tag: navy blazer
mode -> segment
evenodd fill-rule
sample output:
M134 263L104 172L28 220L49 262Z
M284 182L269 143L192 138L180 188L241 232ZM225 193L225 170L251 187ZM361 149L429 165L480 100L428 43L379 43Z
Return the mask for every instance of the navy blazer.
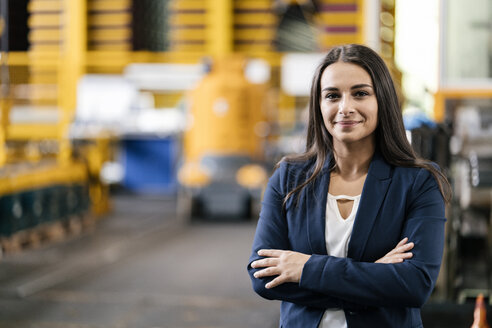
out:
M339 308L344 310L349 328L358 327L422 327L420 309L432 292L439 272L442 257L444 241L445 209L443 198L433 175L427 169L390 166L377 151L372 159L364 185L349 244L347 258L328 256L325 244L325 215L330 173L328 160L317 180L301 191L296 205L296 194L289 199L283 211L282 206L285 195L308 177L313 168L312 162L289 163L283 162L273 174L266 188L248 267L254 290L264 298L281 301L280 326L286 328L303 328L318 327L325 309ZM256 279L253 275L257 270L250 267L251 262L261 258L257 254L258 249L276 249L291 250L312 255L305 265L299 283L286 283L271 289L266 289L264 285L274 277ZM405 236L416 245L412 248L413 257L397 264L373 263L395 247Z

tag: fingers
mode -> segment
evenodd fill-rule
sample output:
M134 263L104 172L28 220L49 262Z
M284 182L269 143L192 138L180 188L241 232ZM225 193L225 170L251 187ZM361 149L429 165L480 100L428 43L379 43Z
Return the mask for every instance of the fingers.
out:
M409 251L415 247L413 242L406 243L408 242L408 238L406 237L398 243L394 249L389 252L382 258L376 261L376 263L400 263L405 260L413 257L413 253Z
M270 249L262 249L257 252L257 253L259 256L272 257L279 257L282 253L286 252L284 250Z
M281 274L281 271L276 267L272 267L261 270L260 270L254 273L254 277L257 278L261 278L268 277Z
M281 274L281 270L278 268L279 262L279 257L284 251L280 250L270 249L264 249L257 251L258 255L266 257L266 258L255 261L251 263L251 268L265 268L254 273L254 278L261 278L273 276ZM266 288L271 288L280 284L278 277L266 285L272 286Z
M414 248L414 244L413 242L407 243L402 243L405 239L409 240L406 238L399 242L398 244L395 248L385 255L386 256L390 255L395 254L406 252Z
M406 237L402 239L396 246L396 247L404 245L408 240L408 237Z
M413 253L409 252L405 252L407 253L402 253L390 255L388 255L376 261L375 263L385 263L389 264L396 263L400 263L407 259L409 259L413 257Z
M397 247L392 251L389 253L396 254L403 253L409 251L414 247L414 243L410 242L410 243L405 244Z
M413 257L413 253L411 252L405 252L407 253L398 254L397 258L404 259L409 259Z
M259 268L268 267L277 266L279 261L278 258L267 258L263 259L257 260L251 263L251 267L254 268Z
M395 249L396 251L396 253L401 253L406 252L414 248L414 243L412 242L410 242L403 245L399 246Z
M282 284L287 281L281 276L278 276L270 282L265 285L265 289L266 288L268 289L273 288Z
M396 254L395 254L391 256L386 256L382 259L382 263L400 263L404 261L405 259L409 259L413 257L413 254L410 252L406 252L408 253Z
M310 255L292 251L269 249L263 249L258 251L258 255L266 257L252 262L251 265L252 268L264 268L253 273L255 278L260 278L277 276L264 287L268 288L272 288L287 282L298 282L300 279L304 265L309 259Z
M282 254L286 252L286 251L281 250L269 249L262 249L257 252L258 256L263 256L268 258L257 260L251 263L251 267L254 268L258 268L274 266L278 265L279 261L279 259L278 259Z
M267 257L250 263L252 268L265 268L254 273L254 278L263 278L265 277L278 276L264 286L268 289L273 288L283 283L285 279L281 275L282 271L278 268L279 262L279 258L282 254L283 250L265 249L257 251L257 255Z

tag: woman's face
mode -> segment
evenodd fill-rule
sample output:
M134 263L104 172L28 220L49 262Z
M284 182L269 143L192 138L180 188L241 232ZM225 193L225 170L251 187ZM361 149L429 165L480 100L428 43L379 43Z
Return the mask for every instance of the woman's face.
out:
M374 144L374 132L377 126L377 121L378 107L373 85L370 75L362 68L358 65L339 61L328 66L323 72L321 78L321 92L320 107L325 126L333 138L333 142L335 147L340 143L347 144L360 143L362 146L368 142Z

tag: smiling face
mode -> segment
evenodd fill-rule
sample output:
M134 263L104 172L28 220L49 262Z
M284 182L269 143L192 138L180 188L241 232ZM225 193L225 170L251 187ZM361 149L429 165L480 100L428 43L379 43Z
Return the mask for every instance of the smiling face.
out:
M361 67L355 64L338 61L328 66L322 74L320 83L321 87L321 91L320 108L325 126L333 138L333 145L335 149L341 146L346 145L375 146L374 134L377 124L378 106L373 84L370 75Z

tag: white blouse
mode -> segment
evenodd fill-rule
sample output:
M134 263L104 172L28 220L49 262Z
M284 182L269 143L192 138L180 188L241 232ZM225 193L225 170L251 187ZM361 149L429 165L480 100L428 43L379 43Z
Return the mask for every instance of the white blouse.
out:
M347 256L348 246L350 239L356 214L358 209L361 195L353 196L340 195L336 196L329 194L328 193L326 211L325 239L328 256L345 257ZM319 328L346 328L347 324L344 311L340 309L331 309L326 310L319 325ZM341 215L337 202L339 199L346 200L352 200L353 204L351 212L345 220Z

